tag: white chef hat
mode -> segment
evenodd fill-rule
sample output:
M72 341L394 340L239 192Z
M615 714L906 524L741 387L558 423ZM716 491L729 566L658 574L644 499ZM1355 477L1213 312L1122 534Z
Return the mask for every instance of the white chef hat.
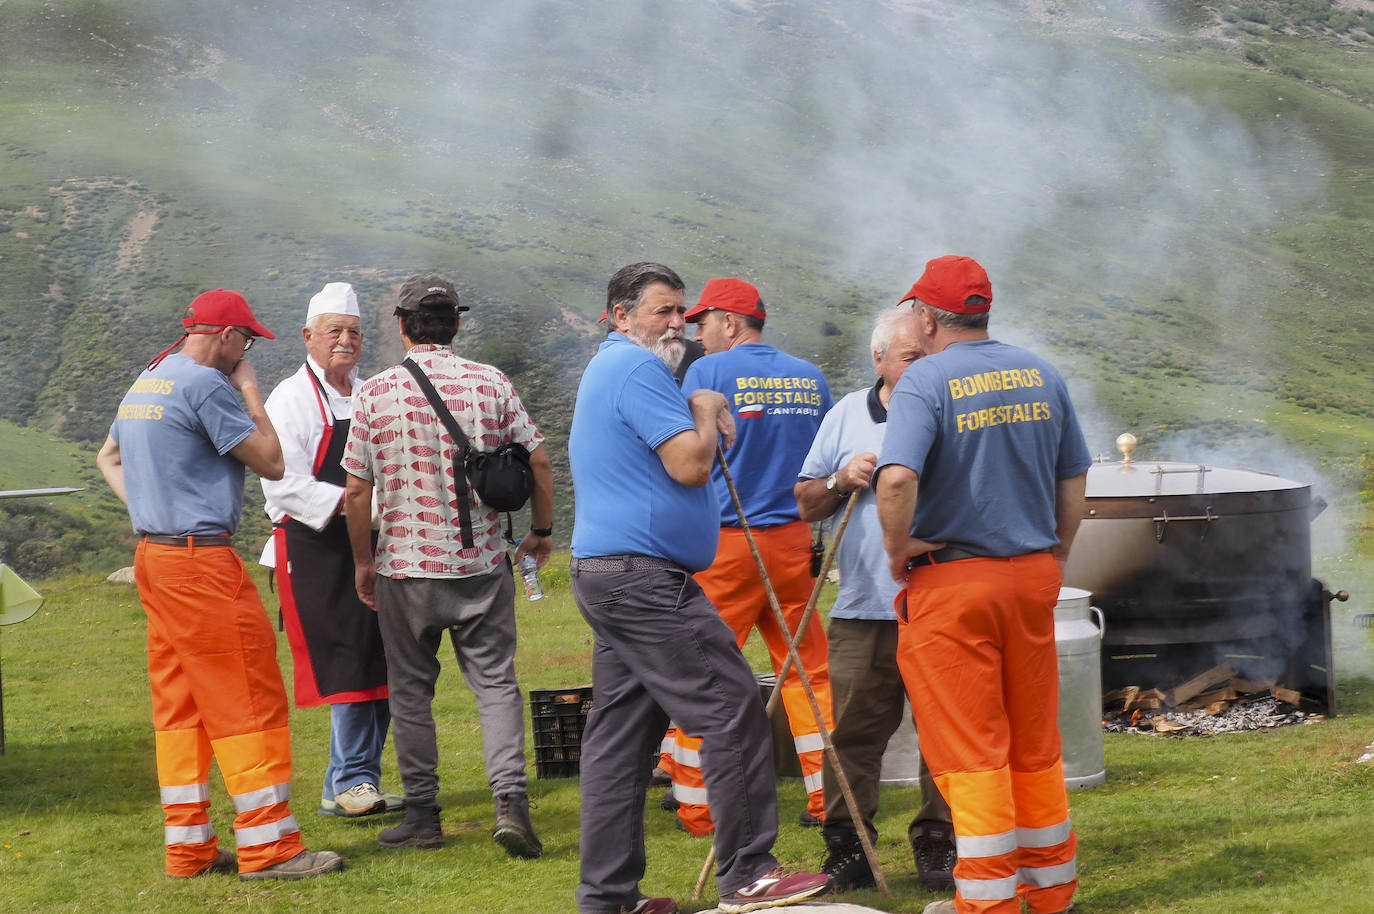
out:
M344 282L329 282L322 289L310 299L306 323L320 315L329 314L339 314L356 317L360 317L360 313L357 295L351 284Z

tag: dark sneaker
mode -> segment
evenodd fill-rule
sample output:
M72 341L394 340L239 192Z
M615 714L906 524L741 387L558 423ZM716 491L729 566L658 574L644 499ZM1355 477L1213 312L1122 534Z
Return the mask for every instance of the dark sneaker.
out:
M957 853L951 829L936 827L926 827L923 834L912 840L914 862L918 873L920 886L929 891L945 891L954 888L953 870L957 860Z
M664 811L675 812L679 809L680 803L675 798L672 787L670 785L661 798L659 805Z
M641 897L636 905L632 907L621 906L619 914L678 914L679 909L674 899L663 897Z
M831 876L835 891L842 892L875 886L876 881L857 833L851 830L824 835L828 854L821 868L823 873Z
M436 849L444 847L444 838L440 821L440 808L432 803L406 806L404 822L395 827L382 830L378 836L378 843L386 848L417 847L423 849Z
M315 851L303 850L300 854L290 859L256 871L240 873L240 880L247 881L275 879L288 880L296 880L339 871L343 869L343 860L337 853L330 851Z
M495 841L505 849L510 856L532 859L542 856L542 844L535 833L529 815L528 797L524 794L511 793L495 798L496 812L496 823L492 834Z
M237 871L237 859L234 853L220 848L214 860L207 864L204 868L197 872L186 876L167 874L169 878L197 878L202 876L220 874L229 874Z
M654 787L668 787L671 783L671 775L661 767L655 766L651 773L650 785Z
M727 914L738 914L788 905L825 894L832 889L831 878L827 875L795 872L780 866L746 886L720 897L718 909Z
M803 828L817 828L823 826L823 820L810 813L808 809L803 809L800 814L798 820L799 826Z

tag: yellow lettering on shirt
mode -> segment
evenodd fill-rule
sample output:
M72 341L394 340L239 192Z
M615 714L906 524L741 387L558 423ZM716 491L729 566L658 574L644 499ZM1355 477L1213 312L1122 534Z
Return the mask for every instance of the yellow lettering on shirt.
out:
M122 404L118 412L118 419L160 421L163 417L163 406L159 404Z
M176 382L172 379L154 378L140 378L131 385L130 393L150 393L164 395L170 395Z

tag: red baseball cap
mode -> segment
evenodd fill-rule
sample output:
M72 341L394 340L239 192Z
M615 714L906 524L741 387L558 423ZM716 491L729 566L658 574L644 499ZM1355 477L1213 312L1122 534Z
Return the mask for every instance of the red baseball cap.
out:
M230 290L216 289L201 294L188 306L182 320L183 325L188 328L199 324L215 326L234 326L247 328L253 335L275 340L275 335L258 321L249 305L241 294Z
M703 287L698 303L685 313L684 318L685 322L698 322L707 311L714 309L728 311L752 317L762 321L766 319L766 309L757 288L753 285L739 278L711 278Z
M983 267L971 258L959 255L946 255L928 261L924 273L901 299L899 303L914 299L941 310L964 314L984 313L989 311L993 296L991 284ZM969 304L968 299L973 296L979 296L986 300L984 304Z

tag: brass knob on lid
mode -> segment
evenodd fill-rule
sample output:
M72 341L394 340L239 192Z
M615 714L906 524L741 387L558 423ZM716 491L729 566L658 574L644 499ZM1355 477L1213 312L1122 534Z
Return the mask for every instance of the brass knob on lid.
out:
M1136 437L1130 433L1122 433L1116 440L1116 446L1118 450L1123 456L1123 462L1129 464L1132 460L1132 454L1136 447L1138 442Z

